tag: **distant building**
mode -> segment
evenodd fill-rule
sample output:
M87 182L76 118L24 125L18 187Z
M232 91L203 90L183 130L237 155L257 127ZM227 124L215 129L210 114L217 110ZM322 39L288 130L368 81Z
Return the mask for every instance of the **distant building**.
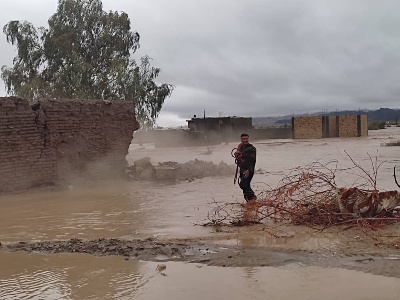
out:
M188 120L187 119L189 131L202 132L207 132L211 131L223 133L234 132L251 129L253 128L252 123L252 117L238 117L234 116L228 117L215 117L197 118L195 115L192 119Z
M360 114L356 115L323 116L299 117L292 117L292 134L294 139L310 139L317 138L340 137L359 137L368 136L368 118L366 114Z

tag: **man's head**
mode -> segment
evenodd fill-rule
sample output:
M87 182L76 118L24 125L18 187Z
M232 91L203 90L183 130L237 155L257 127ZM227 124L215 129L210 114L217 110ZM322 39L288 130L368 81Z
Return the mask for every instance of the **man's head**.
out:
M249 140L249 135L247 133L243 133L242 135L241 133L241 143L244 144L248 144Z

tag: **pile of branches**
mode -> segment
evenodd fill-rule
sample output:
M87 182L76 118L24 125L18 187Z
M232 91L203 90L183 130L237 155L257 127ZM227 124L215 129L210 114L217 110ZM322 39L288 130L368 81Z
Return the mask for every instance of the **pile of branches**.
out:
M296 167L281 179L276 188L265 190L258 196L259 200L251 204L229 203L221 203L214 201L209 204L211 208L206 225L245 225L251 223L265 223L269 222L302 225L320 229L336 225L380 225L400 221L400 195L397 191L379 192L376 182L379 167L382 163L378 164L377 158L369 156L372 168L371 173L357 163L346 153L354 166L344 169L339 169L337 161L325 163L314 162L302 167ZM350 188L339 188L336 182L338 173L345 178L354 178Z
M400 146L400 139L399 141L389 142L383 142L382 141L381 146Z

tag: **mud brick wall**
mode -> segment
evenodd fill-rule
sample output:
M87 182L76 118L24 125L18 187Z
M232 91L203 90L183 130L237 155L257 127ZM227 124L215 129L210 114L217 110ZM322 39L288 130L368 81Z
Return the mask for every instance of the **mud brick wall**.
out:
M364 114L360 116L361 126L361 136L368 136L368 118L367 114Z
M338 116L316 117L296 117L292 118L292 131L294 139L308 139L328 137L353 137L368 136L368 120L366 114L361 114L359 115L346 115Z
M322 117L294 117L292 118L292 122L293 138L296 139L309 139L322 138Z
M57 177L56 158L54 151L46 146L46 140L43 138L44 128L43 124L44 120L32 110L29 104L26 100L15 98L0 98L0 192L33 186L51 182Z
M121 171L126 164L126 157L133 133L138 127L135 117L132 102L118 101L109 102L105 101L47 100L40 101L31 107L28 101L14 97L6 98L0 97L0 193L21 190L40 185L55 183L66 178L80 176L92 175L99 176L103 175L111 176Z
M344 116L339 116L339 137L358 137L357 120L357 115L342 115Z
M336 116L330 116L328 117L329 129L329 137L338 137L338 133L337 120Z

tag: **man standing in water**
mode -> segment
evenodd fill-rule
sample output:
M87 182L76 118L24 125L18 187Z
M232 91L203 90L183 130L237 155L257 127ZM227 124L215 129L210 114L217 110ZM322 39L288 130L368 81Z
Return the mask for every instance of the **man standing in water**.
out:
M239 186L243 191L244 199L248 202L252 202L256 200L256 197L250 185L252 179L254 175L256 160L256 149L253 145L249 143L249 135L244 132L241 136L241 142L238 147L235 153L236 162L240 170L240 174L239 178L240 178Z

